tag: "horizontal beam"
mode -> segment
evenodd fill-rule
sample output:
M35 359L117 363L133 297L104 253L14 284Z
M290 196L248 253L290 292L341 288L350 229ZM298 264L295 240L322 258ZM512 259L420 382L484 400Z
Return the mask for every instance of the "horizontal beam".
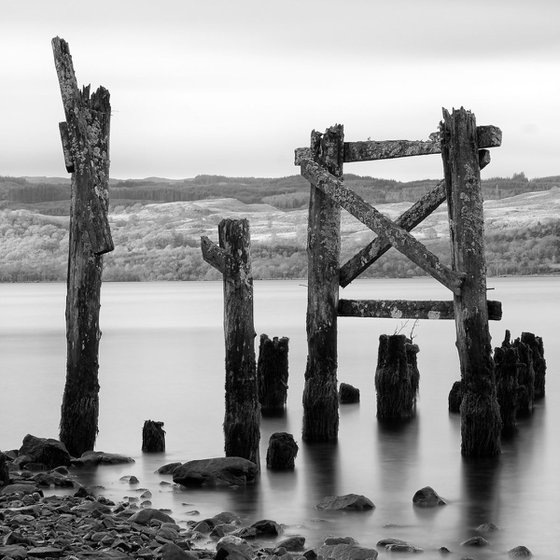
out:
M229 254L223 249L214 243L206 236L201 236L201 247L203 259L209 264L223 274L225 273L227 263L227 259L231 258Z
M420 242L373 207L353 191L344 186L343 182L312 160L304 159L301 166L301 173L307 180L368 227L387 240L392 246L449 289L456 295L460 294L464 276L453 271L446 266Z
M390 159L423 155L437 154L441 153L441 145L439 134L435 132L433 140L423 141L396 140L378 141L345 142L344 146L344 162L368 161ZM500 147L502 136L501 131L498 127L492 126L479 126L477 130L478 148Z
M340 299L338 306L338 316L345 317L395 318L400 319L454 319L454 305L452 301L441 301L383 300L352 300ZM488 301L488 319L493 320L501 320L502 316L501 302L495 301Z
M389 250L392 245L387 240L382 237L377 237L348 261L340 268L339 279L340 286L345 287ZM427 193L396 220L394 224L409 232L426 218L446 200L445 184L442 180L434 189Z

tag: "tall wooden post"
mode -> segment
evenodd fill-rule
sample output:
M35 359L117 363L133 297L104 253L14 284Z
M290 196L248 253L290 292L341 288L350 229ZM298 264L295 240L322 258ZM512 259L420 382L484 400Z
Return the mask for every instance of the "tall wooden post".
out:
M308 230L308 291L307 324L308 353L303 396L304 415L302 436L304 440L318 442L337 440L338 429L337 356L337 312L339 289L340 224L340 206L317 188L311 185ZM344 134L342 125L334 125L323 134L313 131L311 138L311 148L315 161L325 168L336 177L342 177L344 156Z
M224 307L225 359L226 378L225 387L226 394L224 428L226 456L236 456L250 460L260 467L259 451L260 429L260 412L254 343L255 333L253 319L253 282L251 266L249 224L247 220L224 219L218 224L219 248L206 237L201 237L201 246L204 260L223 273Z
M60 438L72 455L79 456L85 451L93 449L98 430L99 392L98 378L99 318L102 265L102 255L114 249L108 219L109 145L110 111L109 92L101 86L90 98L89 85L79 92L68 45L65 41L57 37L52 42L54 56L66 119L60 126L66 168L72 175L69 252L66 309L67 363L66 380L61 411Z
M499 454L501 423L494 376L494 365L491 354L491 340L489 332L486 292L486 269L484 251L483 222L483 203L480 180L480 157L487 158L487 151L479 155L475 116L462 108L449 114L445 109L443 113L441 146L447 194L453 264L454 271L467 274L459 295L454 294L454 310L463 389L461 416L462 454L466 456L489 456Z

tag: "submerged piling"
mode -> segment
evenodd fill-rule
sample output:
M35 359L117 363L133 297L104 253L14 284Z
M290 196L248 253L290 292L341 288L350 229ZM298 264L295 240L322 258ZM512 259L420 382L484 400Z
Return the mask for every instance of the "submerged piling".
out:
M163 429L164 422L158 421L146 420L144 423L142 433L142 451L152 453L152 452L165 452L165 432Z
M416 409L416 400L419 376L416 364L416 354L419 348L403 335L380 335L379 342L378 361L375 376L375 385L377 396L377 419L382 420L404 420L414 416ZM409 365L409 355L412 361Z
M263 415L278 415L284 412L287 400L288 378L289 373L288 366L289 339L286 337L279 338L275 337L271 340L266 334L262 334L260 338L258 363L257 364L257 372L259 391L259 399L261 407L261 411Z

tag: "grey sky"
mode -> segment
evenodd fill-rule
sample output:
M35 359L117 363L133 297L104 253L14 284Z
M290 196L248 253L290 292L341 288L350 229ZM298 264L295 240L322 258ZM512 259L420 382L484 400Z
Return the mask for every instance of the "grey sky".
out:
M0 70L1 74L0 171L2 175L65 175L57 124L64 117L49 40L58 35L69 42L79 84L103 85L111 92L111 175L119 178L152 176L189 177L202 173L242 176L283 176L299 172L293 165L293 149L308 144L310 131L343 122L347 139L424 139L437 128L442 108L465 106L476 114L478 124L495 124L503 130L503 147L493 150L493 163L483 171L486 177L524 171L529 177L560 174L559 147L556 132L560 127L560 3L555 0L337 0L202 0L98 0L94 3L77 0L0 0ZM442 176L439 155L398 161L346 165L347 172L402 179Z

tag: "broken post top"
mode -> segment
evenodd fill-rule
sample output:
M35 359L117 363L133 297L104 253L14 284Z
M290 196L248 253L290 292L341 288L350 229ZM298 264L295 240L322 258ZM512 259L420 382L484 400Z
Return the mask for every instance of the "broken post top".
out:
M87 233L92 252L99 255L109 252L114 249L108 218L109 148L110 117L111 111L108 91L100 86L90 97L90 85L79 91L68 43L58 36L51 41L66 121L59 124L66 170L73 175L73 195L77 201L73 210L80 225Z

